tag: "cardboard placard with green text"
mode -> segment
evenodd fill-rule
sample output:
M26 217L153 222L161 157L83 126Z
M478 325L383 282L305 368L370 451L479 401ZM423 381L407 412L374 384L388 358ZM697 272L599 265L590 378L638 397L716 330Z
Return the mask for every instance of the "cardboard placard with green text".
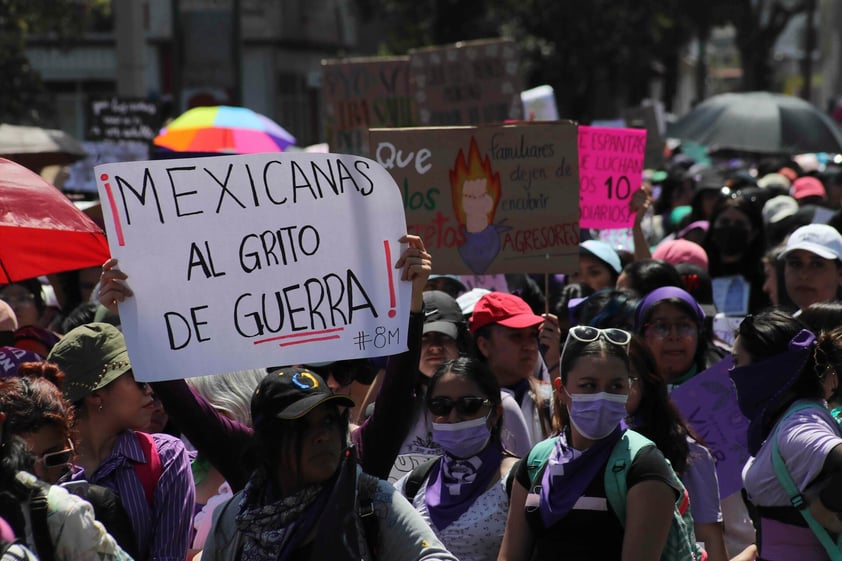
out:
M447 274L568 273L578 270L579 216L579 171L576 124L569 122L523 123L490 126L395 129L372 129L369 140L374 158L390 172L401 190L409 233L420 235L429 251L434 255L434 272Z

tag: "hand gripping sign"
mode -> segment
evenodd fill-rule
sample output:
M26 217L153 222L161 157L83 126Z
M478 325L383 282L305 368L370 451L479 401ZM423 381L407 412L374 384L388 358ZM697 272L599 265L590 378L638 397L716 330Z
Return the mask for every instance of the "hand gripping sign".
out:
M121 321L136 378L146 381L171 379L268 366L387 355L405 350L411 286L394 267L402 249L398 241L406 230L401 194L393 179L379 164L361 157L333 154L263 154L108 164L95 168L112 256L118 258L135 295L120 305Z

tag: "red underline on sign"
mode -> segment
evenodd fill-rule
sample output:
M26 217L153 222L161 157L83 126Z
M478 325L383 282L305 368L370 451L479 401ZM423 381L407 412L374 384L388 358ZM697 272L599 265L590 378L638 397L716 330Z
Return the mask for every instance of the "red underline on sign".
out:
M320 335L328 333L343 331L344 327L330 329L306 332L297 333L273 337L254 341L253 344L257 345L263 343L292 338L309 337L316 335ZM337 338L340 336L337 335L331 338Z
M288 342L279 344L280 347L295 345L312 342L323 341L335 339L339 339L341 337L338 335L334 335L332 336L314 338L295 341Z

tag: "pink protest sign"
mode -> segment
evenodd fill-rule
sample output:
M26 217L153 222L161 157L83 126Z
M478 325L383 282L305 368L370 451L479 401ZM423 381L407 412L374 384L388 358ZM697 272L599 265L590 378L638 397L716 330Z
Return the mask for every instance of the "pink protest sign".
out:
M610 229L631 227L635 216L629 212L629 202L632 194L640 189L646 143L646 131L641 129L627 129L580 126L578 130L579 159L580 167L580 205L581 211L580 224L581 228Z

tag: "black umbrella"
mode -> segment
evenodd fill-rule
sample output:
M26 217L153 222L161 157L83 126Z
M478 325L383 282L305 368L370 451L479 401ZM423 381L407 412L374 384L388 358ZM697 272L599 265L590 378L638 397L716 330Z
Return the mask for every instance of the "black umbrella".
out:
M811 104L799 98L766 92L717 94L703 102L668 127L667 136L708 146L710 152L728 150L761 154L793 154L822 152L842 153L842 130L834 121Z

